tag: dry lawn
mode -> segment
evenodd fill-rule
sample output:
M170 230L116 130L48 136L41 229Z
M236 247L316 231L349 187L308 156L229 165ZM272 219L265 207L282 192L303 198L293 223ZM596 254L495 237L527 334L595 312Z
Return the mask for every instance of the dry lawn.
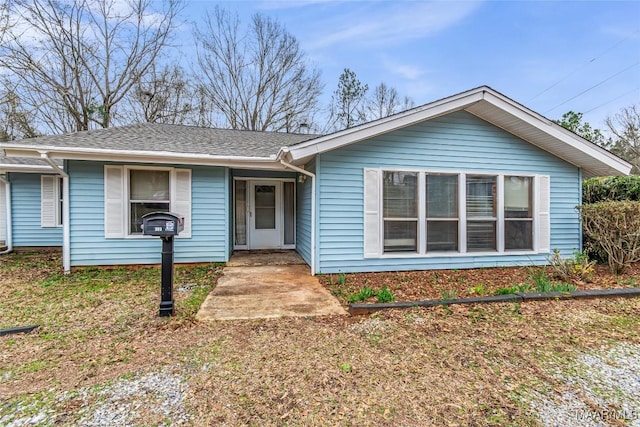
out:
M59 258L54 255L23 254L0 257L0 328L38 323L40 328L32 334L0 337L0 420L28 404L32 411L48 414L42 424L77 425L82 407L99 405L104 396L98 392L118 379L154 372L172 373L186 380L186 397L182 405L189 416L187 425L290 425L417 426L440 425L481 426L540 425L526 402L532 389L553 398L564 386L549 373L583 351L622 342L640 344L640 299L621 299L508 304L389 311L369 317L291 318L275 320L198 323L194 321L195 308L220 275L220 266L179 267L175 278L177 317L158 319L159 269L84 270L65 277L59 274ZM130 425L154 425L179 423L171 413L159 414L140 406L130 414ZM412 272L408 281L395 280L405 289L431 281ZM62 399L58 396L84 388L83 398ZM467 272L464 290L477 285L471 271ZM370 275L357 276L377 287ZM348 275L345 287L356 281L356 275ZM439 291L424 291L418 294L428 296Z

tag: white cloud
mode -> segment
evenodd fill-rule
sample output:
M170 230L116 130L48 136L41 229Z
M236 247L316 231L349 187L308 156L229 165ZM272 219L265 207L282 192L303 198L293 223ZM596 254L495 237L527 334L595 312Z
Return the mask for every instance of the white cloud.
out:
M480 2L437 2L382 2L350 3L349 12L338 14L332 18L318 22L320 30L316 31L312 48L325 48L338 44L347 43L351 45L368 46L391 45L430 36L445 30L457 24L476 10L479 6Z

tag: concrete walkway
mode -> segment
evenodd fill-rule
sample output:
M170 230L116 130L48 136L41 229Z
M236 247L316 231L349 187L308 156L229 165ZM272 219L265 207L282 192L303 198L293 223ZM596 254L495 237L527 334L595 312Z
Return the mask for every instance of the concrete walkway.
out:
M316 277L311 276L309 268L294 251L242 251L234 254L223 270L223 275L219 278L216 286L208 296L197 314L198 320L226 320L272 318L294 316L347 315L346 311L334 297L319 282Z

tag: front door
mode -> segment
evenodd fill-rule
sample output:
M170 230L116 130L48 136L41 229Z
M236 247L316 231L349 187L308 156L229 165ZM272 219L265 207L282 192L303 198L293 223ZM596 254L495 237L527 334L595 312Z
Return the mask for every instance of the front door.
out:
M249 228L249 243L250 249L274 249L282 247L282 233L281 229L282 209L281 197L282 183L279 181L250 181Z

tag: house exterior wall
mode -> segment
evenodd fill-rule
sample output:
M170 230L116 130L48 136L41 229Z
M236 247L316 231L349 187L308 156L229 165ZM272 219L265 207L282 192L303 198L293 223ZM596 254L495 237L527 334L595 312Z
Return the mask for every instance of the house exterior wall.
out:
M49 247L62 245L62 227L42 227L41 216L41 175L36 173L20 173L13 172L8 174L11 183L12 237L14 247Z
M297 206L296 207L296 250L307 264L311 265L311 212L312 182L311 178L307 177L304 182L298 182L296 185L297 192L296 197ZM304 168L312 173L315 173L315 160L310 161Z
M318 174L318 272L323 273L490 267L497 266L542 264L546 262L545 254L523 255L483 255L421 256L365 258L363 243L363 168L369 168L497 173L550 175L551 183L551 247L569 255L580 247L580 229L578 213L575 208L579 203L580 191L580 169L466 112L461 111L319 155L316 159Z
M104 166L105 162L68 161L67 170L70 176L70 254L72 266L97 265L152 264L161 263L161 239L154 237L105 238L104 221ZM174 166L192 170L191 193L191 204L192 238L174 238L174 261L178 263L183 262L223 262L228 260L229 252L229 229L228 225L229 189L229 173L226 167Z

